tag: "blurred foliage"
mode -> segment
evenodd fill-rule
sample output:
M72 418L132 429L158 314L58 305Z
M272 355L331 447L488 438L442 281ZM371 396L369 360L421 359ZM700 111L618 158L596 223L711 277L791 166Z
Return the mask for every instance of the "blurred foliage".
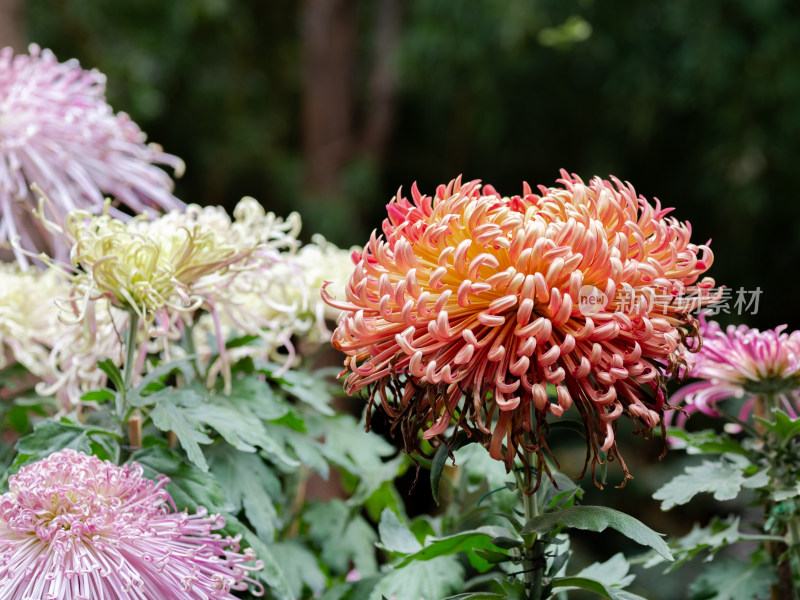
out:
M120 2L76 0L28 0L30 39L53 48L61 59L74 56L109 75L109 99L116 109L129 111L151 137L185 159L189 168L177 192L188 201L229 204L248 193L281 213L299 207L316 227L340 244L362 243L371 228L379 226L384 204L400 185L407 187L416 179L424 191L459 174L491 182L505 194L518 191L522 180L550 185L562 166L585 177L612 173L635 184L639 192L676 207L679 218L692 220L698 241L713 238L716 279L733 288L764 289L759 314L745 318L754 325L771 327L785 321L800 327L788 308L800 292L800 282L788 275L800 254L800 206L791 193L800 135L800 52L800 7L786 0L641 1L527 0L414 0L403 4L402 32L396 59L399 77L394 132L383 164L359 158L343 171L341 193L352 200L343 219L313 219L315 201L303 194L301 3L210 0ZM364 101L376 1L360 0L356 104Z

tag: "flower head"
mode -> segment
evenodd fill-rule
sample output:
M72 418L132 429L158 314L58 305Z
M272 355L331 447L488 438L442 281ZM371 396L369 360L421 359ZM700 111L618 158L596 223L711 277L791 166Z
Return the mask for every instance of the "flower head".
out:
M757 397L769 394L776 397L779 406L795 418L800 414L800 332L785 333L785 325L763 332L743 326L729 326L724 330L714 321L708 322L701 315L699 332L703 340L702 348L695 354L687 355L690 376L700 380L682 388L671 397L672 402L683 402L684 412L677 421L683 422L689 414L698 411L713 417L721 416L716 407L723 400L735 398L745 399L738 417L743 421L747 419Z
M23 270L15 263L0 263L0 370L16 362L29 372L36 383L37 392L45 396L55 394L66 409L73 407L84 393L105 386L107 376L97 365L101 359L111 359L117 366L121 365L124 353L119 332L127 328L128 314L123 311L113 311L105 299L99 299L86 310L85 319L62 321L58 300L68 298L72 290L66 273L55 268L44 270L33 268Z
M382 238L374 234L362 252L353 256L356 264L346 290L346 301L327 300L343 311L332 343L347 354L345 391L370 390L370 402L379 400L388 415L402 430L407 451L416 449L421 428L426 439L443 436L453 421L488 446L492 457L505 460L509 469L523 448L543 456L548 414L558 418L573 405L582 416L589 440L587 458L594 468L599 449L617 455L614 432L617 420L624 413L648 433L658 424L664 408L663 378L677 371L681 341L695 324L689 312L710 300L711 278L694 285L713 260L709 248L691 243L689 225L665 216L670 211L637 195L631 185L594 178L589 185L562 171L561 188L541 188L537 195L525 184L523 196L504 197L475 181L463 185L457 180L439 188L434 198L422 195L412 186L412 202L399 195L389 203Z
M106 214L95 216L83 211L73 211L67 215L65 232L74 243L70 253L72 265L81 269L74 279L77 290L91 298L106 297L117 306L133 310L145 321L152 321L157 314L171 311L192 312L201 306L211 290L223 288L238 271L232 266L243 264L257 246L238 244L197 219L195 211L176 211L150 221L143 219L124 222Z
M174 512L172 499L164 489L166 477L154 482L144 478L140 465L119 466L67 448L28 466L9 478L9 492L0 497L0 587L6 600L86 600L100 598L111 600L138 600L149 598L233 600L232 590L245 590L253 580L248 577L249 571L260 568L252 551L238 552L238 538L226 538L211 532L224 526L224 520L201 510L194 514Z
M31 217L31 211L36 205L30 187L36 184L49 199L54 219L60 221L67 212L80 208L100 213L104 205L104 195L111 195L137 213L147 208L174 209L183 205L171 193L173 183L168 174L154 164L170 165L180 174L184 165L178 158L165 153L155 144L145 144L146 136L125 113L115 114L105 99L105 76L95 70L84 71L74 59L60 64L51 51L31 45L28 55L14 55L11 48L0 49L0 244L10 242L19 236L21 246L30 252L41 248L42 239L47 239L40 223ZM24 255L17 250L17 259L24 262Z
M58 311L53 299L65 296L69 293L69 283L64 273L53 270L42 271L38 269L23 270L15 263L0 263L0 370L13 362L21 364L34 375L41 377L47 372L48 356L54 342L61 334L63 327L58 318Z

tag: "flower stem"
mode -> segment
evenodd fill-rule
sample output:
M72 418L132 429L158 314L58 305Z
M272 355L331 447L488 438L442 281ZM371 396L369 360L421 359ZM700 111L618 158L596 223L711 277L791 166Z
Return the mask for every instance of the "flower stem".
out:
M139 316L134 311L130 311L129 327L126 342L126 358L124 366L124 388L121 392L124 398L123 407L123 414L127 414L128 410L127 395L132 388L134 377L134 372L138 370L136 366L137 332L138 334ZM142 447L142 415L137 407L130 415L127 422L128 430L128 439L130 450L136 450Z
M124 378L124 389L123 393L126 394L131 389L133 381L133 376L136 362L135 360L139 319L138 313L130 311L129 327L126 342L126 354Z
M530 538L528 545L524 550L523 568L526 596L528 600L541 600L545 565L544 553L546 545L536 538L538 537L534 532ZM538 468L536 456L526 449L524 452L527 471L522 478L520 489L522 495L525 520L526 524L539 515L539 510L536 492L532 492L533 470Z
M757 432L763 443L764 450L768 457L770 480L770 488L779 489L783 486L778 473L777 455L779 442L774 432L767 432L767 427L763 421L775 423L775 411L778 407L778 399L774 394L766 393L756 397L754 403L754 416L760 418L762 421L756 420L755 427ZM779 542L766 542L765 548L776 567L779 582L771 586L771 596L774 600L793 597L794 583L793 566L788 554L786 544ZM797 528L794 516L791 516L787 528L793 552L798 552L799 547L795 547ZM764 514L768 517L776 504L768 497L764 502Z

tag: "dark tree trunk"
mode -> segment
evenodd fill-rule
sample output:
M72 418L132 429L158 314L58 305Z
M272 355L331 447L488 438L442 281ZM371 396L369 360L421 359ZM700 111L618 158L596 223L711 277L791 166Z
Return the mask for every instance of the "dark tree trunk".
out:
M25 4L24 0L0 0L0 48L11 46L16 52L23 52L26 50L28 41L27 36L27 30L25 16Z
M374 46L372 70L369 82L369 98L365 119L362 149L372 160L379 163L384 156L392 130L394 122L397 75L395 57L400 35L401 15L401 0L380 0L374 31Z
M304 152L307 162L307 189L313 193L334 194L338 191L340 171L352 156L355 148L354 129L354 83L357 36L357 13L355 0L304 0L302 12L302 33L304 88Z

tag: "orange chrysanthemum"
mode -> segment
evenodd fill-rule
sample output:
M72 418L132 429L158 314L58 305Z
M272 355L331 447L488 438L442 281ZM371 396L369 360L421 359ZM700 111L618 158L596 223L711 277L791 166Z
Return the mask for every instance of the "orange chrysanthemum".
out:
M600 449L619 459L615 441L616 420L625 413L647 434L658 424L665 408L664 379L678 373L679 345L696 327L690 312L712 301L713 279L697 280L714 260L710 249L690 243L691 226L664 215L670 212L636 194L631 184L594 178L589 185L562 170L561 188L541 188L538 196L525 184L523 196L501 197L491 186L457 180L439 188L433 199L412 188L412 203L399 194L389 204L382 237L374 233L362 253L354 254L355 267L343 301L325 300L343 311L332 344L346 353L347 393L369 390L370 404L378 399L395 426L400 426L407 451L418 450L420 429L426 439L443 438L453 422L487 445L493 458L504 460L509 470L523 450L536 453L544 466L548 414L557 417L574 405L580 414L587 432L587 465L600 463Z

